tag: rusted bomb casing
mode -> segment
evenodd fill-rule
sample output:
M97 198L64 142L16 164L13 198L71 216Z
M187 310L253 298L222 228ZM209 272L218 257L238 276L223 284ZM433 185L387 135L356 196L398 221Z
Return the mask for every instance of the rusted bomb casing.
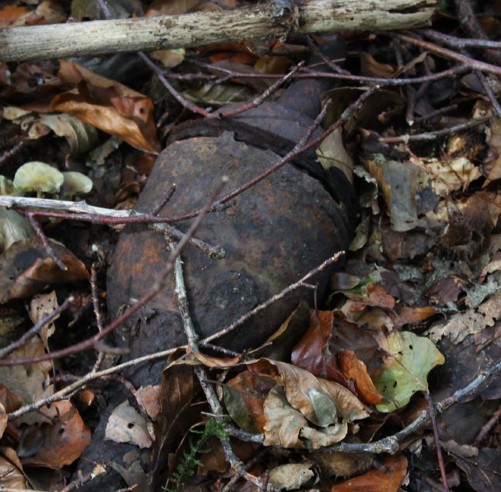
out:
M219 212L207 214L195 237L226 249L225 259L213 259L192 245L188 245L182 254L191 315L200 338L211 335L290 285L338 251L346 249L351 239L353 224L353 189L343 174L335 170L325 173L311 151L295 163L289 163L233 200ZM266 103L260 107L224 122L205 126L203 130L188 124L177 134L177 138L159 156L138 203L138 211L151 212L157 208L175 183L177 191L159 215L169 217L189 213L204 206L225 175L230 179L223 193L236 189L276 163L304 134L313 121L311 117L286 108L278 103ZM165 238L143 225L127 226L118 242L108 277L108 304L112 316L147 293L165 265L169 252ZM185 337L174 291L174 274L165 289L118 332L121 343L129 346L131 358L186 343ZM237 352L257 346L276 330L302 299L312 299L312 292L300 289L255 316L234 332L220 340L220 344ZM322 297L331 269L310 280L318 285L317 296ZM192 221L175 224L185 231ZM317 94L314 109L319 107Z

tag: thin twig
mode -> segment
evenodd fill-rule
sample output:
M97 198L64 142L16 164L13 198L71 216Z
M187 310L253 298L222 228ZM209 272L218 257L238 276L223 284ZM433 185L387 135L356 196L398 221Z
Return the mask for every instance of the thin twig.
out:
M418 34L424 34L425 36L440 42L440 43L445 44L453 48L466 48L470 47L475 48L484 48L501 49L501 41L492 41L488 39L473 39L467 38L467 39L449 35L430 29L422 29L415 32Z
M436 45L436 44L423 40L411 35L403 34L393 34L398 38L408 43L430 51L440 56L454 60L464 65L468 66L473 70L477 70L483 72L492 73L501 77L501 67L477 60L459 53Z
M482 426L481 430L475 439L473 446L480 447L481 443L484 441L487 436L497 424L501 418L501 406L491 417L487 423Z
M31 224L42 244L47 253L61 270L66 271L68 268L61 259L56 253L52 247L47 237L43 231L40 225L32 212L26 212L25 214L29 220Z
M199 345L203 346L233 331L244 323L249 319L276 302L286 296L291 292L305 285L308 280L338 261L341 256L346 253L344 251L340 251L309 272L298 281L290 285L266 301L260 304L250 311L243 315L238 319L227 327L208 337L199 343Z
M468 121L468 122L456 125L440 130L411 135L402 135L393 137L379 138L379 142L386 143L399 143L403 142L406 143L412 141L429 141L446 135L453 134L456 132L472 128L486 122L492 117L487 116Z
M99 304L99 294L97 284L97 276L96 267L94 262L91 267L91 276L90 280L91 288L91 295L93 307L94 315L96 319L97 328L100 333L103 329L103 324L101 312ZM103 361L106 353L102 351L98 351L97 357L91 372L96 372L100 367Z
M436 418L436 413L433 401L428 391L424 391L424 396L427 402L428 406L428 412L432 427L435 443L437 456L442 484L445 492L449 492L449 488L441 447L439 436L437 423Z
M34 216L43 216L88 222L96 224L113 225L139 223L148 224L152 229L168 235L175 240L180 240L185 236L184 232L169 224L171 218L159 217L154 215L141 213L134 210L118 210L91 206L84 201L76 202L28 197L0 196L0 206L14 209L26 214L30 213ZM213 258L223 258L225 253L224 249L218 246L213 246L199 239L193 237L188 239L191 245L199 248Z

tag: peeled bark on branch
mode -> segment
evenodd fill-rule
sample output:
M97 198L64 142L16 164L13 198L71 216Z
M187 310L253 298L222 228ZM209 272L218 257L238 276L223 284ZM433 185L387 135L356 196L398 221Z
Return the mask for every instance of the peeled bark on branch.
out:
M285 12L286 16L278 17L274 3L264 3L252 8L233 10L202 12L181 15L61 24L0 29L0 61L21 61L79 56L100 55L145 50L185 48L217 43L233 43L246 40L273 40L295 32L304 34L311 33L350 31L375 31L413 28L427 24L433 12L434 0L320 0L304 0L299 6L294 19ZM290 27L291 19L295 21L296 28Z

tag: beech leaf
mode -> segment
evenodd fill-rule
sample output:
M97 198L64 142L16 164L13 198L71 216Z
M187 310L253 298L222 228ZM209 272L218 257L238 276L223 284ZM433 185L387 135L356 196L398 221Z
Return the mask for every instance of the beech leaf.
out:
M374 379L375 386L386 399L375 408L382 412L390 412L403 407L409 402L412 395L419 391L428 391L427 375L436 366L445 363L445 358L429 339L425 337L420 337L410 332L391 332L387 339L387 347L383 347L387 350L387 359L385 367L378 371Z

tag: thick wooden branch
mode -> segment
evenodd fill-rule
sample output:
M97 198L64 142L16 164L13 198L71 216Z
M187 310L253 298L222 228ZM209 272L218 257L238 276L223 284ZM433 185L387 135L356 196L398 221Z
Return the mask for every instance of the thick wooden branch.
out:
M183 15L48 25L0 29L0 61L24 61L36 59L48 59L72 56L98 55L145 50L187 47L226 42L233 43L246 40L271 40L289 34L291 30L280 24L272 4L265 3L246 9L190 13ZM349 31L375 31L411 28L427 24L433 12L434 0L323 0L305 0L298 6L298 27L294 31L300 33L313 33Z

